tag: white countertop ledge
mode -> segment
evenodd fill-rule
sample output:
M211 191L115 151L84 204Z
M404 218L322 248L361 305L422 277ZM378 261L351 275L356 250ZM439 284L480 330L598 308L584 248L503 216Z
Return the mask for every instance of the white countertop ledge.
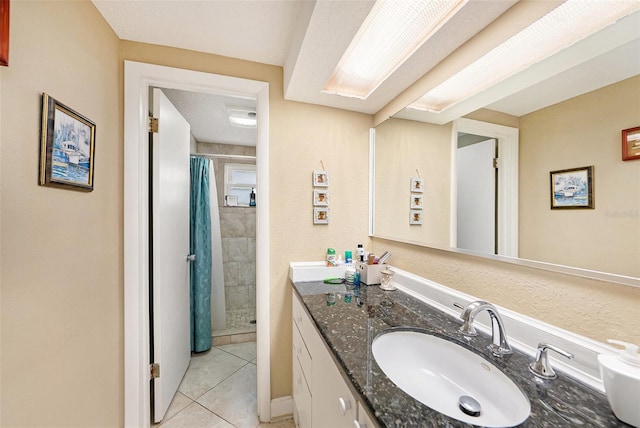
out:
M346 267L345 265L341 265L333 267L328 267L324 261L318 262L290 262L289 277L292 282L322 281L327 278L344 278Z

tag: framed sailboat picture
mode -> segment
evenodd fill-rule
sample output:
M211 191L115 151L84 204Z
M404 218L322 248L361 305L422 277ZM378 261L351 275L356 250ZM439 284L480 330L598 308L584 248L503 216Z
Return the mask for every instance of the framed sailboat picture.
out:
M551 196L551 209L594 209L593 184L593 166L587 166L578 168L568 169L550 172Z
M44 93L42 99L42 115L39 184L45 186L59 187L83 191L93 191L95 139L96 126L94 122Z

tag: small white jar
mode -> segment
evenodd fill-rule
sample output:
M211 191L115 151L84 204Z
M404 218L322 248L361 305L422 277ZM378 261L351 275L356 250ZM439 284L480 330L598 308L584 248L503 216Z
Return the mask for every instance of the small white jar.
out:
M640 428L640 406L638 400L640 396L640 354L638 354L638 346L624 342L615 340L607 340L611 343L623 346L626 348L615 354L602 354L598 355L600 370L608 400L616 417L626 423Z

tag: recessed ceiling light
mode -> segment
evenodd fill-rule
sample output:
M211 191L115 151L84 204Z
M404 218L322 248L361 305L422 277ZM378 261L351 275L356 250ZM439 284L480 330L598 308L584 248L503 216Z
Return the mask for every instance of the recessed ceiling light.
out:
M456 13L466 4L469 0L405 0L401 1L377 0L372 9L360 28L321 92L351 97L365 99Z
M598 31L640 8L640 3L636 0L568 0L526 28L428 92L408 108L438 113L518 73Z

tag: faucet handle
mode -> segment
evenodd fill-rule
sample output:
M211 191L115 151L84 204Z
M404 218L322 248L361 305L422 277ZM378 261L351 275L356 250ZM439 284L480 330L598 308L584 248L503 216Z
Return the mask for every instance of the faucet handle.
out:
M551 350L569 359L573 359L574 355L550 344L540 342L538 346L536 357L535 361L529 365L529 370L535 375L544 379L555 379L557 376L550 364L548 360L547 351Z

